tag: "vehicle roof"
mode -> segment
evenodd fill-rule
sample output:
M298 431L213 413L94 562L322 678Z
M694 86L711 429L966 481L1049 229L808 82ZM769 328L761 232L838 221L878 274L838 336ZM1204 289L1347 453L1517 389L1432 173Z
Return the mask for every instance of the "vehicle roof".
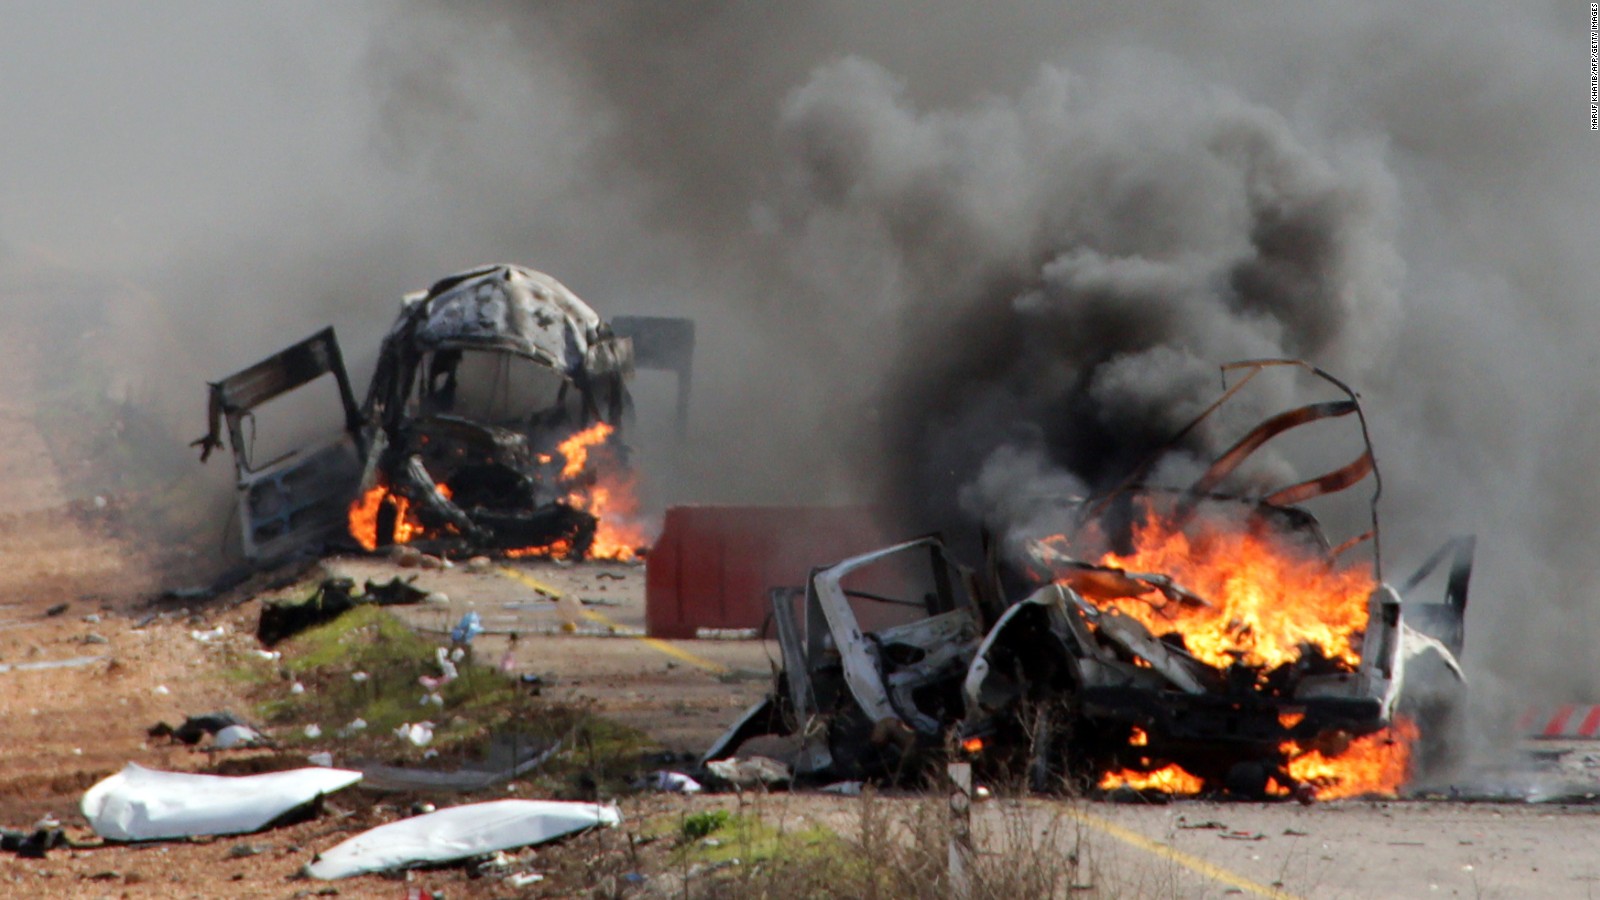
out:
M413 335L421 350L456 349L496 349L527 356L573 376L583 369L588 348L600 338L603 324L598 314L559 281L545 273L517 265L501 264L473 268L438 281L424 293L408 296L406 318L421 316Z

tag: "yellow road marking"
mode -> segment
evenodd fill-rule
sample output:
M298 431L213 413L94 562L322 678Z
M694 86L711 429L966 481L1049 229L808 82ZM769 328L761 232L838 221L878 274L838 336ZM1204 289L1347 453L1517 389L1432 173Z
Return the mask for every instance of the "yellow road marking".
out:
M731 673L729 668L663 640L640 635L629 636L664 654L713 674L721 675ZM564 596L564 592L542 582L519 570L502 566L499 571L503 575L519 582L546 596L558 600ZM584 618L615 631L620 631L622 626L599 612L584 608L580 612Z
M1204 876L1251 894L1276 900L1299 900L1295 896L1279 889L1263 885L1195 856L1188 854L1088 812L1068 807L1067 814L1074 819L1139 849L1172 861Z

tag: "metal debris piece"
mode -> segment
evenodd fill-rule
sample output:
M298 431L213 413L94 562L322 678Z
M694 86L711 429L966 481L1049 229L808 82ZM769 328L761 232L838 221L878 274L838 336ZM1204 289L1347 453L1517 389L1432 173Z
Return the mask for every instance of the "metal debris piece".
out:
M263 645L271 647L312 627L333 620L358 605L373 603L381 606L417 604L425 601L429 594L413 586L412 581L395 578L386 583L367 581L361 593L356 593L354 580L344 577L326 578L310 596L302 600L276 600L262 604L256 635Z

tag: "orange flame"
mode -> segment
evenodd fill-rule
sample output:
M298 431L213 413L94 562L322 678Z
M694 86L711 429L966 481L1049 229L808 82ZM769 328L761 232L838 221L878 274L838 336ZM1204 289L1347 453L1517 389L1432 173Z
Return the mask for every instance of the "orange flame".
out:
M512 559L529 558L550 558L555 559L568 557L573 551L572 542L562 539L547 545L540 546L511 549L505 551L505 556Z
M615 430L613 426L603 422L599 422L592 426L573 434L559 444L557 449L564 459L560 477L565 480L571 480L579 476L586 467L590 448L605 442Z
M1100 609L1115 609L1142 623L1154 636L1181 635L1188 652L1208 664L1222 669L1236 662L1265 670L1300 658L1305 645L1314 646L1327 657L1352 667L1358 666L1370 595L1376 586L1369 572L1361 569L1334 570L1325 557L1303 552L1267 531L1225 521L1197 520L1184 529L1168 523L1152 509L1135 529L1131 554L1106 553L1099 564L1126 572L1160 573L1210 606L1171 596L1120 573L1095 570L1063 573L1060 579ZM1327 732L1304 744L1288 741L1281 746L1288 778L1309 786L1321 800L1397 791L1409 777L1410 748L1418 734L1415 724L1399 719L1390 729L1358 739L1342 732ZM1175 765L1149 773L1127 770L1105 774L1100 787L1156 788L1174 793L1199 793L1203 783ZM1290 709L1278 717L1283 728L1294 728L1304 720L1304 711ZM1286 797L1295 786L1275 783L1269 791ZM1129 744L1144 747L1149 738L1136 729ZM1062 545L1068 540L1059 534L1046 541Z
M377 522L380 509L386 503L395 509L393 544L403 544L423 535L424 528L411 509L409 500L403 496L391 493L386 485L377 484L351 503L348 512L348 531L362 547L369 551L377 550L378 543L378 529ZM446 484L437 484L437 489L447 500L452 493Z
M1115 608L1144 624L1156 636L1180 633L1190 654L1211 665L1223 668L1236 661L1253 666L1273 667L1299 658L1302 644L1314 644L1327 656L1355 667L1359 662L1359 634L1366 626L1368 598L1375 585L1369 573L1358 569L1334 570L1324 560L1300 553L1266 533L1201 520L1186 531L1168 525L1152 511L1134 533L1134 552L1124 557L1108 552L1099 563L1127 571L1161 573L1209 603L1210 607L1172 600L1138 582L1103 572L1074 573L1062 579L1097 607ZM1054 536L1048 542L1065 543L1065 537Z
M590 558L627 561L636 560L638 549L649 544L649 537L639 518L635 479L631 472L621 465L606 444L616 428L600 421L587 429L576 433L558 445L558 451L563 458L562 479L577 482L564 501L574 508L587 512L596 519L596 531L588 554Z
M562 461L560 478L571 485L563 500L569 506L588 513L596 519L596 531L588 552L589 558L625 561L636 560L639 548L649 545L649 535L639 520L635 478L618 460L607 444L616 429L610 424L599 422L568 437L556 447ZM560 540L548 545L528 547L505 551L510 558L564 558L572 555L574 548L570 541ZM553 458L542 454L538 458L541 463L551 462Z
M1198 794L1203 786L1202 780L1173 763L1161 769L1145 772L1129 769L1104 774L1098 785L1101 790L1110 790L1121 787L1127 787L1137 790L1155 789L1174 794Z
M589 558L628 561L637 559L639 549L649 545L649 533L639 518L635 477L622 465L607 445L616 428L602 421L563 440L557 447L561 460L560 478L567 490L563 502L596 518L596 531L588 553ZM395 509L394 543L401 545L424 535L424 527L411 510L409 502L380 484L366 492L349 506L348 530L358 543L369 551L378 549L377 521L380 508L387 502ZM558 540L550 544L509 550L504 553L509 558L569 558L575 550L570 540ZM537 459L542 463L552 463L555 457L541 453ZM452 495L443 483L437 487L446 498Z
M1282 748L1289 757L1288 771L1291 777L1314 786L1317 798L1327 800L1374 794L1394 795L1410 775L1411 747L1421 733L1416 725L1408 719L1398 718L1390 728L1361 738L1351 739L1347 736L1319 741L1319 746L1303 749L1295 742L1286 742Z

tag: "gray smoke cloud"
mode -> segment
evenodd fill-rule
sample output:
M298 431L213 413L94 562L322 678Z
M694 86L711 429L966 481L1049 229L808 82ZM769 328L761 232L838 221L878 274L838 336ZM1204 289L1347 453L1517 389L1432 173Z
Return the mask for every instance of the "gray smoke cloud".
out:
M760 459L761 476L807 495L884 496L914 518L1015 517L1021 482L1050 491L1099 487L1215 395L1217 362L1262 354L1306 357L1363 391L1384 473L1386 556L1399 573L1452 532L1482 535L1467 654L1486 693L1595 697L1594 673L1552 662L1584 651L1594 629L1572 626L1594 608L1596 573L1582 536L1596 490L1584 464L1600 446L1584 404L1585 329L1594 326L1580 240L1600 191L1581 149L1581 22L1553 3L1509 14L1492 7L1344 5L1266 16L1231 3L1161 5L1137 12L1064 9L1052 4L815 4L761 10L718 4L562 4L441 12L445 22L515 35L508 60L534 84L558 83L598 125L583 183L618 184L653 234L667 232L691 285L682 294L718 338L767 352L723 354L712 370L784 412L752 432L741 391L710 388L725 427L696 434L705 459ZM427 34L424 22L406 20L399 30Z
M69 160L72 189L50 204L21 179L0 213L13 267L49 242L80 272L102 245L119 247L116 323L140 397L201 408L201 384L333 321L361 380L399 294L481 261L514 260L551 271L604 313L691 314L701 325L692 439L682 453L644 453L656 499L885 502L909 521L1027 521L1027 495L1098 489L1215 396L1219 361L1266 354L1307 357L1362 391L1384 475L1385 554L1395 578L1452 532L1481 534L1467 657L1482 695L1600 700L1600 677L1586 668L1600 579L1589 537L1600 491L1591 340L1598 322L1587 258L1600 185L1584 125L1583 15L1561 4L1331 4L1272 13L1231 2L1165 2L1129 10L1030 3L651 3L589 2L437 4L225 13L200 6L164 32L125 22L57 23L55 44L104 48L82 56L123 92L142 81L116 76L130 34L144 34L150 95L95 97L135 139L117 141L49 119L70 141L54 147L21 132L8 144L37 173ZM245 103L222 93L236 71L258 72ZM232 123L295 123L266 140ZM1194 436L1193 453L1211 450L1223 429ZM209 111L186 119L173 96Z

